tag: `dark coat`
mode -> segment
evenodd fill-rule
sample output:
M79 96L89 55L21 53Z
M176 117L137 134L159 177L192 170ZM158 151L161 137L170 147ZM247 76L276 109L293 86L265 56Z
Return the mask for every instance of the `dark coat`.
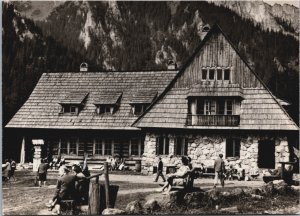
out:
M74 175L70 174L66 174L64 175L58 179L56 187L56 195L61 199L65 199L74 198L75 190L75 182L77 179L78 178Z
M163 162L160 160L158 163L158 171L163 171Z

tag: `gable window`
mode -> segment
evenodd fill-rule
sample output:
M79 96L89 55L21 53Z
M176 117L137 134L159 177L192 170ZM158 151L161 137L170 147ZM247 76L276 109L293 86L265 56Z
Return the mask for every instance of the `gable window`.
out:
M202 71L202 80L207 81L211 81L215 80L220 81L230 81L231 79L231 72L230 68L224 68L214 67L212 68L203 68Z
M230 69L224 69L224 80L228 80L229 82L230 78Z
M62 105L62 113L63 113L78 114L79 108L79 107L75 105L71 105L67 104L66 105Z
M227 138L226 141L226 158L229 157L233 157L237 158L240 157L240 139L232 138Z
M202 69L202 80L207 80L207 69Z
M222 71L223 73L222 69L217 69L217 80L222 80Z
M169 138L165 136L161 136L156 138L156 154L159 155L165 155L169 154Z
M188 145L187 139L182 137L176 137L175 141L174 154L175 155L187 155Z
M209 69L209 80L214 80L215 78L215 70L213 69Z
M118 110L122 96L122 92L108 91L104 91L99 93L96 95L93 102L96 107L96 113L99 114L103 114L108 113L112 114Z

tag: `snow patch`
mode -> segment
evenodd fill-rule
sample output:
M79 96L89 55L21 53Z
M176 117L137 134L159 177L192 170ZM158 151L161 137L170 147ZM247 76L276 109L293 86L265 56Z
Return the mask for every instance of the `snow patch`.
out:
M84 45L85 48L87 49L91 42L90 33L89 34L90 29L93 29L96 25L92 17L92 13L91 10L88 10L86 17L86 21L84 27L80 33L79 36L79 40L83 41Z

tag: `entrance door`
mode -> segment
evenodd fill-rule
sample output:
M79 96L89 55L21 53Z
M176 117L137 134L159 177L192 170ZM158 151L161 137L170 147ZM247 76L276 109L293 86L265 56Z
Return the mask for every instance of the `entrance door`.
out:
M261 168L265 168L274 169L275 167L275 141L273 140L260 140L258 146L258 167Z

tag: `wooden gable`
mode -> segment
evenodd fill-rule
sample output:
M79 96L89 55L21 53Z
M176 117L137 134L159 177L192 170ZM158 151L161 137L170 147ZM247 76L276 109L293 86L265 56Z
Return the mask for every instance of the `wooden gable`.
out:
M177 128L214 129L246 129L255 130L259 129L274 130L299 130L296 125L256 74L250 68L224 34L218 25L214 25L195 52L166 89L139 119L133 125L138 127ZM196 92L201 93L201 96L207 92L216 96L227 96L233 89L235 93L239 93L243 99L240 104L240 125L233 127L211 126L187 126L188 105L187 98L192 93ZM217 70L217 68L226 69L230 69L231 73L230 80L223 80L219 81L215 80L203 80L202 73L202 69L213 69Z

